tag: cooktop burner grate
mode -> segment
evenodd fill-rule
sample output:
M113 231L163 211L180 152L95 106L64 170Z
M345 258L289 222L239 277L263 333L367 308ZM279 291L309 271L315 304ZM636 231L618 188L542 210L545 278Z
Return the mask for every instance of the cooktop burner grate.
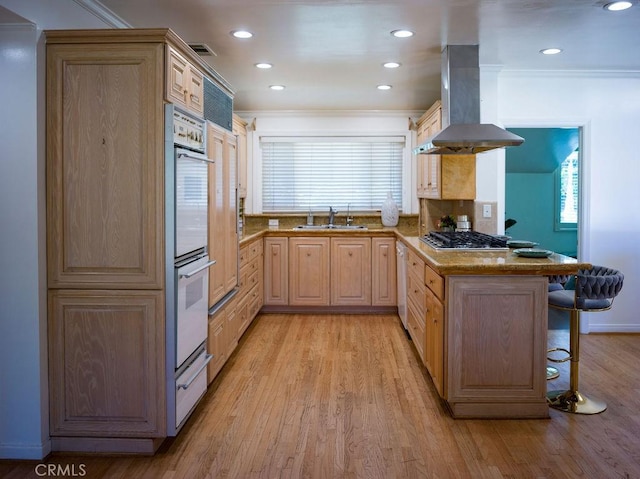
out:
M496 249L507 249L506 240L498 237L482 233L470 231L450 232L432 231L427 235L420 237L422 241L436 249L458 249L473 250Z

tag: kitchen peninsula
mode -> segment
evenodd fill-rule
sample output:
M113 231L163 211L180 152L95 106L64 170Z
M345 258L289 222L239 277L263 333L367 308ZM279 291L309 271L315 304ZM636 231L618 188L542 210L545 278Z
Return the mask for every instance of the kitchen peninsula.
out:
M241 241L254 241L262 235L266 238L327 237L389 237L408 245L407 264L407 328L420 358L427 369L440 396L454 418L545 418L549 416L546 398L547 306L548 276L573 273L589 265L563 255L554 254L547 258L527 258L516 256L510 249L483 251L440 251L427 245L406 228L373 228L350 231L302 231L285 228L260 230L252 228ZM266 273L267 258L265 253L265 289L270 279Z

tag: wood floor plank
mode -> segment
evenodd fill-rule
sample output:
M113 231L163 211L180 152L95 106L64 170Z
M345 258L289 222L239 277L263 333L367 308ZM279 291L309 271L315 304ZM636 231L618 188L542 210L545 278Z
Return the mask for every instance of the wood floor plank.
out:
M54 464L84 464L87 478L162 478L166 479L327 478L473 478L502 479L509 478L640 478L640 335L601 334L581 336L580 390L605 400L610 407L602 414L591 416L573 415L551 410L549 419L525 420L454 420L449 416L396 315L267 315L258 316L178 437L165 442L154 457L99 457L52 454L46 462ZM0 461L0 478L37 478L34 461ZM559 364L560 378L549 382L550 389L565 389L569 382L568 363ZM567 331L549 331L549 345L567 346Z

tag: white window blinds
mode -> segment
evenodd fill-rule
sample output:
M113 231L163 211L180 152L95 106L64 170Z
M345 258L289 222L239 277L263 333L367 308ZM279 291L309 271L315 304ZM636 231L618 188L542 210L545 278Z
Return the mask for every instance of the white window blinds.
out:
M379 210L389 191L398 205L402 205L402 163L405 137L261 137L260 142L262 150L262 204L264 212L300 212L324 210L331 206L345 212L348 204L351 211L372 211Z

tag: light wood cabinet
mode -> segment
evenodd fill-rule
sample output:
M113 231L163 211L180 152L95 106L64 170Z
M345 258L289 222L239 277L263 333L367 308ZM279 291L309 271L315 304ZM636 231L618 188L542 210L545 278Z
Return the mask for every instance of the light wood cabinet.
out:
M209 257L217 262L209 270L209 307L213 306L238 285L238 262L239 258L237 224L236 183L236 139L234 135L211 122L207 122L207 133L208 155L215 162L209 165L209 239L208 243Z
M447 276L446 346L447 352L445 398L454 417L548 417L548 406L546 401L547 301L548 279L543 276L506 276Z
M162 72L163 46L159 44L120 44L114 45L88 46L71 44L50 44L47 48L47 228L48 288L125 289L160 289L164 283L163 178L163 89Z
M165 239L165 101L172 101L202 116L202 71L217 77L170 29L100 30L46 31L47 233L49 384L50 427L53 451L154 453L166 435L167 408L166 373L166 301L165 278L167 269ZM181 92L182 98L173 98L172 92Z
M264 243L264 305L278 305L283 306L288 305L289 301L288 292L288 238L284 237L276 237L272 238L265 238Z
M372 282L372 306L393 306L397 305L396 259L395 238L372 238L372 264L371 268Z
M407 317L408 331L423 363L426 364L425 358L427 337L426 336L426 317L427 313L426 294L426 287L424 283L424 271L425 265L424 261L420 258L411 250L407 250Z
M165 366L164 345L164 323L157 318L163 318L164 294L160 291L72 290L53 290L49 290L49 344L50 434L55 442L64 444L63 436L92 438L93 444L100 444L100 438L126 437L131 438L163 437L166 433L165 418L164 371Z
M476 193L476 162L475 155L432 155L418 154L417 159L417 198L442 199L475 199ZM417 144L421 145L429 138L438 133L442 128L441 116L442 112L440 101L436 101L432 106L417 122Z
M330 239L325 237L290 237L289 242L289 304L293 306L328 306L330 302Z
M168 74L167 83L167 99L171 102L185 108L198 116L202 117L204 111L203 74L179 53L173 48L169 47L167 54L167 70Z
M237 141L238 175L238 198L246 198L248 185L248 160L247 129L247 123L241 118L234 113L232 122L233 128L233 134L236 135Z
M331 305L342 306L346 305L353 306L366 306L371 305L371 238L334 238L330 240L331 272Z
M227 361L237 346L238 336L237 311L237 297L233 297L218 309L214 314L209 316L208 327L207 351L214 356L208 365L207 375L208 383L211 383Z
M249 326L262 307L264 295L263 282L263 240L260 238L246 245L243 245L240 251L240 274L238 298L238 306L236 311L238 330L237 337L239 338Z
M425 334L426 332L424 361L426 367L429 372L436 389L441 396L444 394L444 317L444 307L442 301L431 288L427 279L427 287L425 291ZM437 275L429 266L425 266L425 270ZM441 284L434 280L431 285Z

